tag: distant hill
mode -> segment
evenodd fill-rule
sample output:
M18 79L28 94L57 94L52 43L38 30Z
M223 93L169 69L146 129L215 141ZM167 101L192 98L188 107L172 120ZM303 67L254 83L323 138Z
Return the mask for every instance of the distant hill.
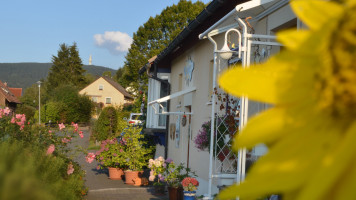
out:
M46 79L47 76L52 65L52 63L0 63L0 80L3 82L7 82L10 87L17 87L25 89L29 87L33 84L42 79ZM83 68L87 71L85 72L97 77L101 76L103 72L107 71L111 71L112 75L115 75L116 71L110 68L100 66L90 65L84 65Z

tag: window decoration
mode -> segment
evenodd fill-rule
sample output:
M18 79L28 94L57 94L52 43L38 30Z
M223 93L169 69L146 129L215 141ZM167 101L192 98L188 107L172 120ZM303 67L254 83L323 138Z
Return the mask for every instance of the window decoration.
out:
M188 59L186 63L186 66L184 68L184 73L186 85L189 86L190 82L191 82L194 68L194 63L191 58L192 57L188 57Z

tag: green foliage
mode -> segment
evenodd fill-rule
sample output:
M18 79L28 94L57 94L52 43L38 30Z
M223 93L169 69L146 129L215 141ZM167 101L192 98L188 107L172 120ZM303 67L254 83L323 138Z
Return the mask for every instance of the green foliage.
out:
M130 126L126 129L125 128L125 133L122 137L122 139L125 143L126 147L125 152L126 159L127 161L127 165L129 169L135 171L139 171L143 169L143 167L147 166L147 163L150 157L150 153L152 152L152 148L146 147L145 146L146 141L143 141L144 136L141 132L142 128Z
M85 70L81 67L83 66L81 58L80 58L76 43L75 42L72 46L68 46L63 43L58 51L58 55L52 57L53 64L48 75L48 90L52 90L64 84L70 84L79 87L86 85L86 80L84 76Z
M95 124L94 131L94 136L97 140L102 141L112 137L115 135L117 129L118 117L116 109L113 107L105 107L102 111L98 119Z
M16 113L21 113L26 115L27 121L33 121L34 119L33 120L36 110L36 108L32 106L24 104L19 104L21 105L18 105L16 109Z
M192 3L191 1L181 0L178 4L168 7L161 12L161 14L154 17L150 17L144 25L139 27L138 31L133 36L133 42L126 57L126 61L123 67L118 70L116 76L117 79L122 86L126 87L130 85L137 91L139 87L137 79L139 69L147 63L148 59L160 53L189 23L191 21L205 8L205 4L199 1ZM145 82L147 84L147 76L143 76Z
M106 167L113 167L117 168L126 169L127 168L125 152L125 148L126 146L121 143L115 138L113 139L109 139L102 141L100 150L96 152L96 159L100 164L101 168Z
M94 105L90 99L86 96L78 94L78 90L76 87L68 85L61 85L51 92L50 102L54 102L50 107L50 114L56 122L58 118L60 122L70 123L73 122L82 122L86 123L90 121L92 111L94 110ZM41 120L43 119L42 114L44 111L42 108L41 113ZM52 108L57 104L58 108ZM48 120L50 119L53 121L50 117ZM48 110L48 104L47 107Z
M42 200L53 199L81 199L81 192L84 187L84 182L81 177L85 174L80 169L78 165L74 163L74 173L70 175L66 173L68 165L68 161L65 157L59 156L46 155L45 151L37 146L29 145L25 145L24 143L15 141L16 142L4 142L0 143L0 199L5 200L30 199Z
M130 112L125 111L121 110L120 109L117 113L118 116L117 131L118 134L122 133L127 126L128 126L128 122L124 118L128 119L130 115Z
M66 108L67 108L65 103L61 102L57 102L51 101L52 102L48 102L45 106L43 106L41 114L41 121L43 122L47 122L52 121L50 122L55 123L61 121L61 113L65 112Z
M112 75L111 71L106 71L102 73L102 76L106 76L110 78L112 77Z
M23 199L82 199L82 194L85 190L84 181L83 177L84 173L76 162L66 156L70 151L67 142L63 142L62 139L75 137L76 133L71 131L65 131L54 133L46 128L32 124L27 124L25 115L21 114L17 114L13 117L6 113L6 109L0 109L0 199L8 200ZM53 152L47 155L49 145L55 147ZM75 170L71 173L67 170L71 168Z
M24 92L23 96L20 97L20 100L23 104L37 108L38 108L39 104L38 102L39 100L39 88L37 83L35 83L30 86L32 87L27 88ZM41 105L45 104L48 98L46 86L46 84L41 84L40 90L41 96ZM43 82L43 80L40 81Z

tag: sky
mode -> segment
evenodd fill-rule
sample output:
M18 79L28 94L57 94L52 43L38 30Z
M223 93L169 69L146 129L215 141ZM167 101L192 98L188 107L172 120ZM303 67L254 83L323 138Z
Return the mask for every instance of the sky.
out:
M75 41L77 45L83 64L88 64L90 55L92 56L92 64L111 68L116 70L124 65L125 56L132 41L133 34L148 20L150 16L154 17L160 14L163 9L179 2L179 0L29 0L0 0L0 63L8 63L31 62L46 63L51 62L53 55L57 55L60 44L72 45ZM209 0L199 0L205 3L211 2ZM193 3L198 0L192 0Z

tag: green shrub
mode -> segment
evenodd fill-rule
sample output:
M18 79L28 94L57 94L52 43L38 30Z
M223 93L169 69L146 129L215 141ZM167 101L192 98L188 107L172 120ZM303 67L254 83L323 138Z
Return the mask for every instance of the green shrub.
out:
M73 86L65 85L66 86L61 86L52 91L50 101L60 103L65 106L63 106L59 114L60 122L68 123L75 122L79 122L86 123L90 121L92 113L94 109L94 105L92 101L87 96L78 94L78 89ZM41 114L41 122L42 120L42 112Z
M98 119L95 124L94 131L94 135L96 140L102 141L112 137L114 136L117 130L117 124L118 118L116 109L113 107L105 107L102 111Z
M55 200L66 199L82 199L82 191L84 188L83 173L78 164L72 162L74 169L73 174L67 175L67 168L70 163L65 157L59 156L47 155L45 150L34 145L26 145L22 142L14 141L16 142L0 142L0 199L5 200L29 199L44 200L51 199Z
M126 146L124 155L126 156L127 165L129 169L135 171L139 171L143 169L143 168L147 166L148 161L151 157L152 148L146 146L147 142L143 140L145 134L141 134L141 132L142 128L137 127L133 126L129 126L126 130L125 128L125 133L122 137L122 141L124 141Z
M36 111L36 108L32 106L24 104L19 104L21 105L18 105L16 109L16 113L18 113L25 114L27 119L27 121L33 121L34 116Z
M118 113L118 117L117 130L118 136L122 133L124 129L128 127L128 124L127 119L129 118L130 114L130 112L126 112L126 111L119 110ZM125 117L126 119L126 120L124 119Z

